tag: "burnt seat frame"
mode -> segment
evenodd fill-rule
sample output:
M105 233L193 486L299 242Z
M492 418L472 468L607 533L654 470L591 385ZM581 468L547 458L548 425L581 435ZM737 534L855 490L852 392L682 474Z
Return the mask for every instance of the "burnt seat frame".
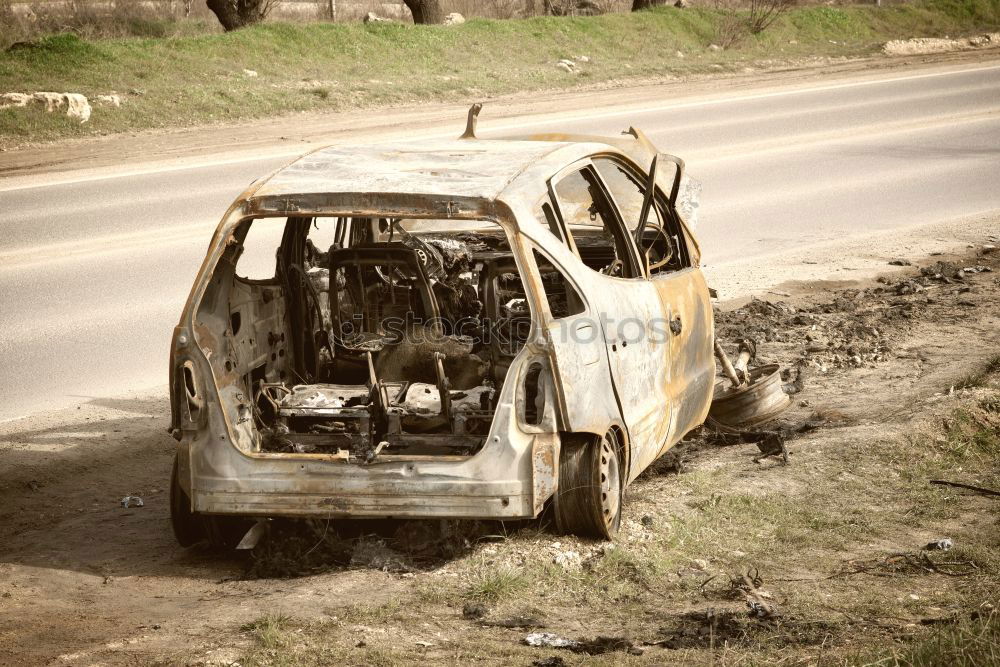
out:
M331 248L329 254L331 319L334 340L342 341L339 335L342 331L340 291L337 286L336 277L340 269L344 268L345 287L355 301L355 309L361 311L363 331L377 333L377 323L369 322L369 310L366 302L367 292L363 274L363 268L383 268L389 279L389 288L393 287L394 268L400 267L405 275L414 275L424 313L414 313L435 326L440 326L440 312L429 281L416 251L399 242L382 242L347 248Z

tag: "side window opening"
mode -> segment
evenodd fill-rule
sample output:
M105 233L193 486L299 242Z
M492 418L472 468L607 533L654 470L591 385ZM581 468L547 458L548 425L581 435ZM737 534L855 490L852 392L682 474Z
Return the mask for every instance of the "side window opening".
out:
M282 241L283 226L272 220L263 219L246 222L249 226L243 238L239 252L236 259L236 276L242 280L255 281L273 280L276 275L277 253Z
M550 200L547 195L543 200L540 206L540 214L537 218L546 222L551 233L564 243L568 245L567 239L565 237L557 219Z
M544 369L540 363L536 362L531 364L525 376L523 389L524 393L523 420L527 425L539 425L544 411L544 395L540 389L541 374Z
M553 319L560 319L582 313L586 310L584 303L579 294L562 272L536 250L532 251L542 282L542 287Z
M595 167L610 191L623 221L636 238L640 252L646 256L651 275L679 270L688 266L685 242L678 225L670 211L662 194L658 190L645 221L639 221L645 194L645 182L641 175L616 160L598 157L593 159ZM661 160L658 169L677 169L676 165Z
M554 187L562 220L576 247L582 261L594 270L607 275L626 278L635 278L643 276L631 251L631 240L619 221L613 206L607 197L596 173L588 167L564 176Z

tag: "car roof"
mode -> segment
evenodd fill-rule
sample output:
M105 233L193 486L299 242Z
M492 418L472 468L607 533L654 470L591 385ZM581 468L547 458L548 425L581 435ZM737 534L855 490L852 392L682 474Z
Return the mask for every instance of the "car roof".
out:
M523 140L457 139L379 144L330 146L308 154L276 172L255 191L253 198L268 198L303 194L364 193L419 194L478 198L495 200L514 179L528 168L541 162L552 163L552 174L563 166L594 153L610 150L609 144Z

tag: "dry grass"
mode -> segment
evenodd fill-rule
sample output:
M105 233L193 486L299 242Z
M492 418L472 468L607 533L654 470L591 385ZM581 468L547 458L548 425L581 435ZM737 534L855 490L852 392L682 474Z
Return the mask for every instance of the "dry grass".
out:
M755 464L753 446L688 448L687 473L667 476L645 475L629 488L623 532L613 545L551 535L531 526L401 581L399 603L387 610L330 609L333 621L298 620L283 629L297 641L278 655L258 642L239 662L252 665L382 664L523 664L558 655L571 665L580 659L565 651L531 648L521 642L530 629L508 625L521 617L542 622L557 635L585 641L599 636L626 637L645 648L641 657L619 651L586 659L587 664L702 664L991 665L1000 658L1000 625L994 608L1000 601L1000 544L995 499L927 483L940 477L987 486L1000 483L996 462L1000 454L1000 367L988 358L963 389L925 402L926 393L892 397L912 408L881 421L860 401L849 417L791 439L792 465ZM860 396L889 391L879 378L846 368L811 381L808 398L817 407L842 395L844 383ZM941 324L952 316L938 312L943 319L927 323L937 342L959 340ZM748 599L765 600L775 612L767 618L748 613ZM946 535L955 542L951 551L924 551L926 543ZM482 604L486 616L472 621L461 612L468 601ZM900 324L900 335L925 335Z

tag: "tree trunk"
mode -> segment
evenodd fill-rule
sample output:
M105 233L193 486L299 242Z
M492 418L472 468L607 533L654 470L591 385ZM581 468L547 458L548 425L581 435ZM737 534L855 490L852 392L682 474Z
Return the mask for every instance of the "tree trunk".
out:
M225 30L230 31L261 22L270 10L273 0L207 0L207 6L216 16Z
M411 12L415 24L439 24L443 22L444 18L444 14L439 0L404 0L404 2Z

